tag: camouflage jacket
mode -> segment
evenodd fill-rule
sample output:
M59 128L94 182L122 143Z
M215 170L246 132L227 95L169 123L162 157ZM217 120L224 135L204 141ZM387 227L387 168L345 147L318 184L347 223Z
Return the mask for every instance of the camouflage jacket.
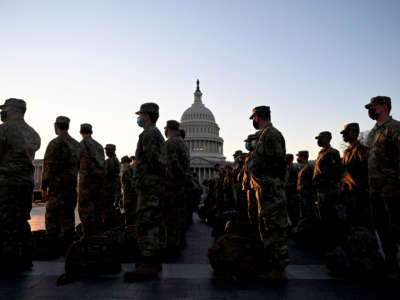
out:
M285 154L286 156L285 140L280 131L274 127L273 127L271 123L257 133L258 138L257 139L256 149L247 163L249 172L252 178L258 182L264 178L268 177L281 179L283 182L286 171L286 163Z
M47 188L53 189L76 188L79 167L80 153L80 144L66 132L63 132L49 143L46 150L44 158L42 176L42 185L41 187L43 190Z
M183 139L179 136L171 136L166 142L166 147L167 167L173 176L173 184L184 184L185 179L190 171L190 155L186 145Z
M314 167L308 163L305 163L301 168L298 174L297 183L297 191L301 194L310 194L313 192L312 181L313 174L314 170Z
M287 167L286 171L285 180L285 188L287 192L292 193L296 193L298 176L299 169L294 165Z
M105 164L104 182L105 188L111 188L115 190L116 191L120 191L121 187L120 168L120 163L117 157L115 155L114 157L108 158L106 159Z
M121 182L122 180L122 184L123 190L125 195L130 192L135 190L135 184L134 180L135 174L135 165L129 165L127 169L123 172Z
M0 186L20 185L22 184L33 185L34 183L34 170L33 162L35 153L40 147L41 139L34 129L29 126L23 119L17 119L13 120L10 120L0 125Z
M154 124L142 130L144 131L139 136L135 157L136 155L136 159L135 166L136 164L135 179L135 186L139 189L143 186L153 186L154 184L165 183L166 179L166 150L164 138L158 129Z
M86 136L80 143L81 153L80 159L79 178L80 183L84 184L99 180L103 180L104 176L104 172L105 160L104 151L102 146L90 136Z
M368 135L368 146L369 150L368 161L368 166L369 182L371 187L379 189L381 187L387 184L392 184L400 186L400 122L389 117L381 124L376 124Z
M343 163L345 172L342 178L342 191L352 191L356 189L367 189L368 185L368 167L367 163L368 155L368 148L357 141L354 145L348 147L344 152L343 159Z
M330 145L322 149L319 153L315 166L312 181L315 188L319 191L325 191L335 187L339 184L343 170L342 166L342 162L340 156L339 151L333 148Z

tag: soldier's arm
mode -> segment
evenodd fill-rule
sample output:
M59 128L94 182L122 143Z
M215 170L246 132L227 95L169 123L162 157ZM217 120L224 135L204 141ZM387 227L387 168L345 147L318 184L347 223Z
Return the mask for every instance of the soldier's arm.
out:
M50 142L47 148L45 153L43 166L42 177L42 184L41 189L45 191L48 187L52 179L56 178L58 172L57 167L60 160L60 156L62 152L62 150L59 143L58 143L54 141Z
M151 170L158 169L160 165L160 163L165 164L165 157L161 157L166 154L165 153L165 149L162 149L166 146L164 141L160 141L149 134L144 134L143 136L142 145L144 153L146 157L146 163L147 167Z
M180 177L184 177L185 173L179 161L178 151L178 147L173 143L166 143L167 151L167 169L174 175L176 175Z

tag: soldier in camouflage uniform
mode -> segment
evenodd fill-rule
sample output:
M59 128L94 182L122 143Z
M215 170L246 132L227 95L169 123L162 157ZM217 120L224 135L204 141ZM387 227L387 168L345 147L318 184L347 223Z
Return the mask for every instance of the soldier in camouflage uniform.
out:
M246 194L243 192L242 187L242 179L241 172L243 168L244 160L244 156L242 151L238 150L233 155L235 163L232 172L233 195L235 204L235 209L240 213L241 217L242 215L247 217L247 203Z
M256 147L251 158L247 163L250 176L250 183L251 187L254 191L258 204L259 220L259 229L264 248L264 252L265 274L262 276L267 280L283 281L287 279L285 269L289 262L288 249L288 227L286 201L284 186L284 179L286 170L285 153L286 155L285 140L279 130L272 126L270 115L270 109L267 105L254 108L250 117L253 121L253 125L256 130L259 130Z
M298 152L297 157L297 161L301 166L298 174L297 185L297 189L299 200L300 205L301 219L309 219L315 217L315 200L312 183L312 179L314 171L314 167L308 162L309 155L308 151L303 150Z
M371 207L369 199L368 190L368 148L360 143L357 139L360 131L358 123L351 123L346 125L341 133L343 137L343 141L349 143L348 148L344 151L343 158L344 172L341 183L341 192L346 211L346 224L351 227L360 226L372 229L372 222Z
M55 130L57 137L48 144L44 157L41 188L42 192L42 200L47 201L45 219L46 230L51 243L55 246L61 246L61 251L64 252L72 241L75 230L75 210L77 202L77 185L80 155L80 146L78 142L68 134L70 119L63 116L56 117Z
M164 205L164 200L166 176L166 153L165 142L161 133L155 125L159 115L159 108L157 104L153 103L146 103L141 105L140 110L136 113L139 115L137 120L138 126L145 128L139 136L136 152L136 160L135 185L138 193L137 214L137 238L142 258L142 263L137 269L125 273L125 280L130 282L138 280L155 278L161 269L159 254L160 248L160 227Z
M5 277L12 276L19 273L23 270L32 266L31 246L32 238L30 226L28 222L32 205L34 182L34 167L32 163L36 152L40 147L40 138L36 131L27 124L24 120L24 116L26 109L26 105L25 101L18 99L12 98L6 100L4 104L0 106L1 112L1 120L3 123L0 127L0 238L0 267L1 273L0 277Z
M374 223L381 239L384 252L385 252L387 265L390 269L398 270L399 266L399 262L397 257L399 257L400 237L400 164L400 122L394 119L390 116L391 106L391 101L390 97L382 96L378 96L372 98L366 106L371 119L376 120L376 123L369 134L368 139L368 146L369 150L368 161L368 171L370 194L372 205Z
M293 161L294 157L293 154L287 154L286 159L287 167L285 179L285 189L287 201L287 205L288 215L290 219L292 226L295 227L299 219L300 213L300 207L297 195L297 185L298 171L299 171L297 167L293 165Z
M224 194L223 187L224 177L225 175L222 169L218 163L214 167L216 175L215 176L215 192L216 206L217 212L222 212L223 208L224 200Z
M247 212L250 223L258 227L258 206L254 191L251 187L250 180L250 176L248 167L248 163L252 158L257 142L257 136L254 134L250 134L247 138L244 142L245 142L245 147L249 152L245 158L244 157L244 162L241 174L238 176L242 178L242 189L246 195L247 203Z
M125 225L135 225L136 221L137 195L134 182L135 174L135 160L130 160L127 156L120 159L123 165L122 176L123 200L123 205L125 217Z
M103 187L104 183L104 170L105 158L103 148L99 143L92 138L92 126L89 124L82 124L80 130L83 139L80 143L81 153L80 159L79 178L78 213L83 226L84 234L87 235L91 235L103 230L103 226L102 213L104 209Z
M104 186L104 208L103 215L104 225L106 230L119 225L120 215L119 210L116 209L120 206L121 196L121 188L120 167L120 163L115 153L116 149L116 146L112 144L107 144L105 148L106 156L108 157L105 161Z
M342 172L342 162L340 156L339 151L331 147L330 143L332 136L329 131L324 131L319 133L319 135L315 137L318 141L318 145L322 148L319 153L315 166L312 180L316 193L318 214L321 220L322 236L323 240L321 243L322 249L334 247L339 243L342 236L342 230L337 228L342 226L338 216L342 210L339 205L340 183Z
M172 120L168 120L164 129L167 138L166 145L167 169L167 177L168 177L166 189L167 198L168 203L166 203L167 248L167 252L172 255L178 255L181 247L185 244L183 240L185 234L187 209L185 203L188 199L185 198L185 187L188 174L190 171L190 156L189 151L179 131L179 122Z

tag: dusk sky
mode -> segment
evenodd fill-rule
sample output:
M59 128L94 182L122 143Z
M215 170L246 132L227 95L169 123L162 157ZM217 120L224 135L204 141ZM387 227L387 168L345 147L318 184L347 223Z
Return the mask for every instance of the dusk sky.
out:
M42 136L42 146L35 158L42 158L48 142L55 137L53 124L57 115L66 115L72 119L70 134L80 142L79 129L80 123L92 123L94 131L93 137L102 144L116 143L118 157L134 154L140 129L136 124L136 113L141 103L152 101L160 105L159 127L162 132L167 119L181 119L182 112L192 104L196 78L200 79L204 103L214 114L224 141L224 154L230 161L235 150L244 148L243 139L255 131L249 118L253 106L270 105L272 114L272 123L284 134L289 154L308 149L313 160L319 151L314 138L319 131L330 130L334 136L332 146L339 148L341 137L339 133L347 122L359 122L362 131L374 127L364 106L372 96L385 95L392 97L392 114L395 119L400 119L400 1L339 0L253 1L188 0L184 1L37 1L0 0L0 102L11 97L26 99L28 107L25 120Z

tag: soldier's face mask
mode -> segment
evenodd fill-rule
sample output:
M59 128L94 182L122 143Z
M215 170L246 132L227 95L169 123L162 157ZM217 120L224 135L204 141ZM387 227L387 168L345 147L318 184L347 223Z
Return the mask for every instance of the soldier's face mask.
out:
M259 129L259 125L254 116L253 121L253 126L257 131Z
M302 162L302 161L298 156L297 161L297 163L301 164Z
M368 110L368 114L371 119L374 120L378 119L379 115L377 112L375 107L370 107Z
M249 143L247 142L246 141L245 146L246 150L251 151L251 148Z
M350 141L350 136L349 132L343 132L343 141L347 143L348 142Z
M256 140L252 140L251 142L251 146L254 150L256 148L257 142Z
M108 157L112 157L113 156L113 152L107 151L106 152L106 156Z
M165 137L168 138L168 130L167 127L164 131Z
M139 116L137 118L137 125L140 127L144 127L144 123L143 119Z
M4 122L6 121L7 115L7 111L2 110L1 113L1 121Z
M320 139L318 139L317 143L319 147L323 147L324 145L323 141Z

